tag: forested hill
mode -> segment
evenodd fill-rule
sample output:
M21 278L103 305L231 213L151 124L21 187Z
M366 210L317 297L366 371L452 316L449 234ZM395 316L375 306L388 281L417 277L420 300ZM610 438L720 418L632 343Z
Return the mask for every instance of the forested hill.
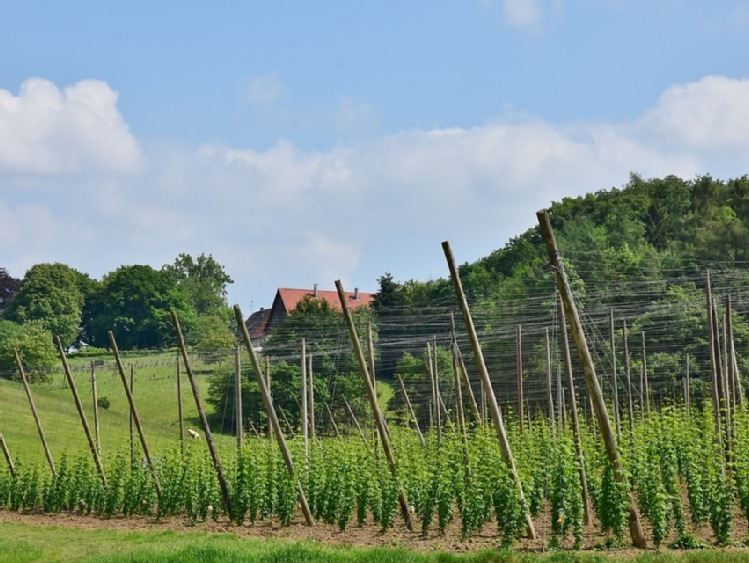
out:
M741 313L749 308L749 202L749 176L721 181L705 175L688 181L674 176L647 180L633 174L626 186L555 202L548 207L551 220L568 274L595 341L608 339L608 311L615 310L617 329L624 320L631 331L646 332L657 376L672 383L683 371L685 355L691 355L693 376L705 370L706 339L704 286L705 272L711 269L718 298L732 295L739 316L736 320L737 341L745 342L747 328ZM549 258L537 227L517 236L491 255L460 267L461 281L486 339L499 344L486 345L496 373L512 373L515 368L515 327L521 323L531 336L523 342L526 348L538 347L545 326L553 326L555 312L553 279L547 264ZM435 320L456 302L449 279L397 282L388 273L381 277L376 306L381 339L396 338L405 317L433 313L435 322L424 327L424 336L444 329L446 321ZM749 365L742 356L739 364Z

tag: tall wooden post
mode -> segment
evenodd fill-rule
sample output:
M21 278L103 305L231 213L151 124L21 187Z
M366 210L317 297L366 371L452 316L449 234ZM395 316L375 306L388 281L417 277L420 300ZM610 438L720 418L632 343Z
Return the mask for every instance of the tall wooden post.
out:
M241 451L243 438L243 431L242 392L241 369L241 361L240 346L238 345L234 349L235 371L235 376L234 380L235 386L235 417L236 441L237 449Z
M232 514L232 504L227 482L225 478L206 415L200 396L198 387L194 376L176 311L172 308L171 313L171 318L177 335L178 343L191 387L194 399L205 436L205 440L210 452L222 494L227 513Z
M727 317L729 349L731 382L731 387L733 395L732 400L734 407L743 405L743 392L740 380L736 352L731 309L732 311L730 295L727 295L727 309L729 313Z
M10 474L14 479L16 476L16 471L14 463L6 442L4 437L2 433L0 433L0 447L1 447L9 469Z
M629 526L632 542L635 547L642 548L646 547L646 542L640 519L640 515L628 483L622 459L619 452L615 433L612 429L598 379L596 375L594 365L570 286L567 280L548 214L547 210L542 210L537 213L542 236L547 246L551 266L556 272L556 283L564 304L565 313L571 328L584 374L608 457L614 472L616 482L628 492L630 506L629 517Z
M308 410L307 375L307 366L306 339L302 337L301 344L300 374L301 378L301 426L303 442L303 453L305 465L305 469L308 469L309 455L309 433Z
M142 428L139 416L138 416L130 386L128 384L125 370L113 332L109 330L108 334L109 340L123 386L125 390L129 405L132 418L137 429L141 444L147 463L149 469L151 473L157 495L160 500L162 496L162 489L155 466L152 459L146 438Z
M491 385L491 381L466 298L452 252L448 242L444 241L442 245L452 280L455 293L460 306L462 315L469 337L481 380L485 398L489 408L498 438L503 458L516 489L525 514L526 530L529 539L536 539L535 527L530 514L523 490L522 483L516 468L511 448L506 432L501 412Z
M182 392L181 379L180 362L179 355L176 360L176 371L177 393L178 416L179 420L179 429L180 449L183 457L185 453L184 419L183 413Z
M549 328L545 326L544 338L546 357L547 394L548 412L548 421L551 428L555 428L555 413L553 397L552 370L551 350Z
M313 371L312 354L310 354L308 360L308 373L309 383L308 381L309 399L308 405L309 413L309 423L310 435L314 438L316 437L315 418L315 399L314 386Z
M97 452L101 453L100 436L99 411L98 408L98 398L95 369L95 362L92 360L90 364L91 372L92 398L94 418L94 432Z
M27 380L21 360L17 350L14 350L15 360L18 372L28 400L30 407L45 454L46 458L51 470L52 476L56 475L56 470L53 458L49 449L43 429L32 396L30 387Z
M626 320L622 320L622 337L623 345L624 367L625 381L627 392L628 413L630 436L632 435L634 427L633 385L631 379L631 368L628 341L627 325Z
M616 335L614 319L614 312L613 308L609 308L609 315L610 340L611 356L612 380L612 397L614 417L617 439L621 442L621 424L619 411L618 390L617 368L616 349Z
M644 413L648 414L650 410L650 392L648 378L647 353L645 331L641 331L642 362L641 385L641 392L644 403Z
M584 523L589 526L592 520L591 511L590 500L588 491L586 469L580 429L578 412L571 357L567 329L562 300L560 299L557 304L560 330L560 334L567 386L569 393L570 410L572 419L573 437L578 458L578 472L580 481L584 512Z
M387 424L380 410L366 359L363 353L360 341L354 325L352 316L347 304L346 295L340 280L336 280L335 284L337 289L341 306L351 339L355 354L358 360L362 376L364 380L368 396L377 428L379 432L382 445L392 476L397 477L397 466L395 457L391 447ZM408 529L413 531L413 523L405 491L401 485L399 492L399 501L403 519Z
M78 394L60 338L56 337L58 353L62 363L66 379L73 395L74 400L88 443L91 452L99 475L103 485L106 489L107 485L104 469L99 454L99 449L90 431L85 414L82 403Z
M305 494L297 475L292 457L285 441L270 393L269 387L256 354L252 346L249 334L239 305L234 305L235 318L253 367L269 421L275 435L289 474L296 480L300 504L307 524L311 526L314 522Z
M687 352L685 360L685 367L684 390L684 399L687 416L690 414L690 362L689 355Z
M525 422L523 384L523 369L522 346L522 324L516 324L516 367L517 389L517 403L519 426L518 426L520 432L522 435Z
M715 314L711 282L711 274L709 269L706 273L706 285L707 317L710 339L709 337L711 369L711 393L715 428L718 441L722 444L722 435L720 405L720 384L722 377L720 374L720 361L719 346L717 334L717 315Z
M129 428L130 450L130 455L131 465L135 464L135 453L134 430L134 416L131 408L129 419ZM130 381L129 388L131 396L134 396L134 367L131 363L130 368Z

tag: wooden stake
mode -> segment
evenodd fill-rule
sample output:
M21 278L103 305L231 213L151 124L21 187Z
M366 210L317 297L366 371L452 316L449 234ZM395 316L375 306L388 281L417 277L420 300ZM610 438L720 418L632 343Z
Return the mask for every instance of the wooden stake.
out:
M710 269L706 273L706 283L707 317L709 329L710 358L711 364L711 392L715 429L718 442L722 445L721 413L720 412L720 383L722 380L720 373L719 345L717 335L717 316L715 313L712 292Z
M2 448L3 453L7 463L11 475L14 479L16 476L16 470L11 455L4 437L2 433L0 433L0 445Z
M642 358L641 388L641 394L644 401L644 413L647 415L650 411L650 393L648 379L647 359L645 331L641 331Z
M125 371L113 332L109 330L108 335L110 343L123 386L125 390L129 405L132 418L137 429L144 455L145 455L148 467L151 473L157 495L160 500L163 494L162 489L156 468L153 462L145 435L142 428L139 416L138 416L131 389L128 385L127 379Z
M362 376L365 382L368 396L375 420L384 452L392 475L397 479L397 466L395 457L391 447L387 424L380 410L372 380L368 372L368 366L354 325L352 316L347 304L346 296L340 279L335 282L344 316L350 335L355 354L358 360ZM399 486L399 499L402 516L408 529L413 532L413 523L404 488Z
M237 449L241 451L243 436L242 390L241 371L241 358L239 345L237 345L234 352L235 368L235 376L234 380L235 386L235 417L236 441Z
M421 430L419 424L418 420L414 411L403 381L402 377L396 373L396 376L399 382L405 401L410 417L413 422L422 447L426 447L425 441Z
M51 470L52 475L55 476L56 472L54 461L50 452L42 426L33 399L29 385L17 350L14 350L16 364L32 413L45 454L47 460Z
M313 438L316 437L315 418L315 403L314 386L313 371L312 356L310 353L308 360L309 366L308 364L309 390L309 417L310 433Z
M302 338L301 343L301 358L300 362L301 390L301 427L303 442L303 453L306 471L308 469L309 457L309 432L308 409L307 374L306 338Z
M130 455L131 465L135 464L135 453L134 430L134 417L131 409L129 419L129 427L130 449ZM134 396L134 367L132 364L130 367L130 383L129 388L131 396Z
M314 522L304 491L297 476L293 460L281 430L280 424L274 408L268 384L262 370L256 354L252 346L250 337L239 305L234 305L235 318L253 367L261 393L268 418L277 440L289 474L296 480L300 504L307 524L311 526Z
M622 320L622 330L623 352L625 368L625 380L627 392L628 410L630 436L633 436L634 426L633 386L631 379L631 368L628 344L628 333L626 320Z
M609 318L611 358L612 376L612 398L614 417L617 439L621 442L621 424L619 411L618 390L617 370L616 349L616 335L614 319L614 312L613 308L609 308Z
M619 452L615 433L611 427L605 403L586 338L573 296L565 273L547 211L542 210L537 213L542 236L546 244L550 260L550 264L556 273L556 283L564 305L565 314L570 324L584 374L608 457L614 472L617 483L627 491L630 506L629 517L629 527L633 546L640 548L646 548L646 542L639 515L626 475L623 462Z
M551 353L549 330L547 326L544 333L546 356L547 393L548 411L548 421L551 428L555 428L555 413L553 397L552 372Z
M94 425L96 448L97 452L101 453L100 436L99 411L98 408L98 397L96 380L95 369L95 362L92 360L90 364L91 372L92 398L94 418Z
M180 367L180 361L178 355L176 362L177 397L179 425L179 429L180 449L183 457L185 453L184 424L181 378Z
M90 431L85 414L82 403L78 394L60 338L56 337L58 353L62 363L66 379L73 395L74 400L88 443L92 455L96 466L96 468L105 489L107 486L105 472L99 454L99 449Z
M442 246L447 262L456 295L474 354L483 389L497 434L503 458L518 495L525 517L527 537L534 540L536 536L535 528L528 507L519 475L517 471L502 417L495 395L492 389L491 382L474 324L471 317L470 311L451 249L448 242L444 241Z
M522 338L522 325L518 324L516 327L516 366L517 388L517 404L519 425L518 426L521 435L522 435L525 422L524 407L523 380Z

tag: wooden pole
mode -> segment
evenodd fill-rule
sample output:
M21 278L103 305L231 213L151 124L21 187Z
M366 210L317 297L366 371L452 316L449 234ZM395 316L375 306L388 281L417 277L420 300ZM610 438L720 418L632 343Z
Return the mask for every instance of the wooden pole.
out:
M411 403L410 399L405 387L402 377L396 373L396 376L398 380L403 394L410 418L413 420L414 426L422 446L425 447L425 441L422 432L420 428L419 423Z
M177 399L179 426L180 449L183 457L185 453L184 424L182 396L181 373L180 366L180 360L178 355L176 362Z
M551 353L550 336L548 327L545 327L544 338L545 343L546 359L547 392L548 414L549 424L551 428L555 428L555 412L553 396L552 369Z
M309 457L309 432L308 409L307 374L306 338L302 338L301 343L301 358L300 362L301 390L301 427L303 443L303 453L306 471L308 469Z
M309 423L310 433L313 438L316 437L315 418L315 401L314 386L313 371L312 354L310 354L308 360L308 373L309 383L308 387L309 393Z
M722 379L720 372L719 345L717 335L717 316L715 315L712 291L710 269L706 274L706 282L707 316L709 331L709 335L711 370L711 393L715 428L718 442L722 445L722 436L720 406L720 383Z
M362 440L366 444L367 442L366 437L360 425L356 416L355 415L351 406L346 399L345 396L342 396L344 403L351 418L355 425Z
M236 345L234 352L235 374L234 382L235 384L235 391L234 395L235 401L235 417L236 441L237 449L241 451L243 438L243 433L242 392L241 369L241 361L240 346Z
M56 476L56 470L53 458L50 452L38 413L35 406L31 392L18 351L14 350L16 364L30 407L45 454L46 458L51 470L52 475Z
M733 363L731 360L731 354L733 351L733 341L729 347L728 341L732 335L733 328L732 325L732 310L730 293L725 296L726 310L725 309L724 335L725 372L723 384L724 394L724 403L726 426L726 438L728 462L732 462L733 456L733 422L734 390Z
M588 389L593 405L609 461L613 469L616 482L626 490L629 498L629 527L633 546L640 548L646 548L646 542L638 510L627 479L622 458L619 452L615 433L612 429L600 385L596 375L593 361L571 289L568 283L547 210L542 210L537 213L542 236L546 244L552 269L556 272L556 283L564 304L565 315L570 324Z
M99 411L98 408L98 398L95 369L95 362L91 361L90 365L91 371L92 398L92 402L94 417L94 427L96 447L97 452L101 453L100 436Z
M336 422L332 412L327 402L324 405L330 421L332 427L335 435L336 437L340 437L340 433ZM288 425L288 420L287 423Z
M372 380L368 373L369 369L354 325L352 316L347 304L346 295L340 280L336 280L335 284L337 289L340 303L349 332L356 357L359 362L361 373L365 383L368 396L380 436L380 440L391 472L394 478L397 478L397 466L395 457L391 446L387 424L380 410ZM409 504L406 497L405 490L400 485L399 499L402 516L407 528L412 532L413 526Z
M60 338L56 337L58 353L62 363L66 379L73 395L74 400L88 443L92 455L96 466L96 468L105 489L107 486L105 472L99 454L99 448L91 433L85 414L82 403L78 394Z
M727 318L729 349L731 382L732 396L734 408L743 406L743 392L740 380L735 347L735 342L732 318L732 314L729 314ZM731 309L730 294L727 298L727 309Z
M0 445L2 448L3 453L7 463L11 475L14 479L16 476L16 470L11 455L4 437L2 433L0 433Z
M205 440L211 455L215 470L222 494L227 513L232 514L232 505L231 498L227 482L225 478L206 415L200 396L199 390L193 373L189 356L186 348L177 313L173 308L171 311L171 317L177 336L179 347L191 387L194 399L205 436ZM238 446L241 447L241 441Z
M471 411L477 424L482 425L483 421L479 407L472 389L465 364L458 344L453 311L450 314L451 330L453 349L453 355L456 357L459 369L459 374L467 394Z
M522 324L516 324L516 367L517 389L517 404L519 425L518 426L521 435L522 435L525 422L523 384L523 370L522 347Z
M135 453L134 430L134 418L133 413L131 408L129 419L129 427L130 449L130 453L131 465L135 464ZM132 364L130 367L130 381L129 388L131 396L134 396L134 367Z
M264 375L256 354L252 346L249 334L239 305L234 305L235 318L253 367L261 393L268 418L275 435L289 474L296 479L300 504L307 524L311 526L314 522L304 491L297 476L293 460L281 430L280 424L274 408L268 384Z
M627 392L628 411L630 436L632 436L634 425L633 387L631 379L631 368L628 341L628 333L626 320L622 320L622 337L623 345L624 367L625 380Z
M156 468L153 462L145 435L142 428L139 416L138 416L131 389L128 385L127 379L125 371L113 332L109 330L108 335L111 347L122 383L125 390L129 405L132 418L137 429L144 455L145 455L148 467L151 473L158 498L162 499L162 489ZM133 372L131 368L131 378Z
M645 331L641 331L642 362L641 385L641 392L644 403L644 413L647 414L650 412L650 394L648 378L647 359L646 342Z
M685 360L686 365L685 366L684 391L684 399L687 415L691 414L690 413L690 362L689 355L687 352Z
M433 415L433 425L436 430L437 439L439 444L441 441L441 410L439 402L440 401L436 379L436 376L434 362L434 355L432 349L431 343L427 341L427 357L426 366L430 379L432 395Z
M621 424L619 411L618 388L617 370L616 347L616 335L614 319L614 312L613 308L609 308L609 315L610 340L611 356L612 380L612 398L614 417L617 438L621 443Z
M478 371L482 382L482 386L497 434L503 458L518 495L525 517L527 535L529 539L536 539L535 527L530 514L523 490L522 483L518 474L511 448L506 432L501 412L491 385L491 381L469 308L452 252L448 242L444 241L442 245L450 273L457 299L459 303L464 323L466 327L476 362Z

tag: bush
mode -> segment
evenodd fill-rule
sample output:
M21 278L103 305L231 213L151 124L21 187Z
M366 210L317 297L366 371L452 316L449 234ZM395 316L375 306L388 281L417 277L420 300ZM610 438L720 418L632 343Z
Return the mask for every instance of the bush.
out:
M97 404L100 408L107 409L110 407L110 401L107 396L102 396L97 398Z

